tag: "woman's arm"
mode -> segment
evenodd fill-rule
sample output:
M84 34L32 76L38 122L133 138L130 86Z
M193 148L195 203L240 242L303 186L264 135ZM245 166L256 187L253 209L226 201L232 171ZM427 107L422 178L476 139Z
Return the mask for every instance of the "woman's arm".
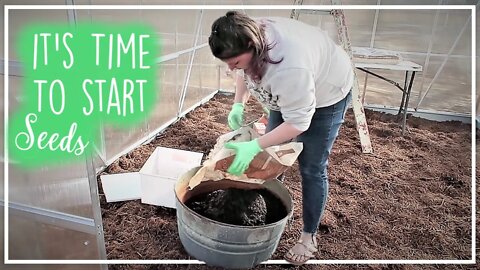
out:
M263 149L270 146L277 145L281 144L290 140L300 135L303 131L297 129L289 123L284 122L280 125L271 131L262 136L258 140L259 146Z

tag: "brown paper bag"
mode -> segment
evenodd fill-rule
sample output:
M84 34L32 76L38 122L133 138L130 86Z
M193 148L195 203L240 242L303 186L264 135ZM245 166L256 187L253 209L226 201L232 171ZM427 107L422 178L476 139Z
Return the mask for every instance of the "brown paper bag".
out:
M265 149L255 157L248 168L243 175L238 176L229 174L227 170L230 165L233 161L235 156L235 151L224 147L224 144L228 142L244 142L260 137L251 127L243 127L235 131L223 135L218 138L216 144L212 150L201 168L193 178L189 181L189 188L192 189L203 181L228 179L238 181L261 184L265 181L270 180L275 178L285 171L290 166L292 166L303 148L303 144L298 142L292 142L276 146L272 146Z

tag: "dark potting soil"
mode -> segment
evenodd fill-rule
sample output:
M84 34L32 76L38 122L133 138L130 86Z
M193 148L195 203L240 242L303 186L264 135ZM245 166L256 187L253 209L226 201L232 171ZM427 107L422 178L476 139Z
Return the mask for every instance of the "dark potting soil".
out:
M187 207L201 215L216 221L233 225L248 226L259 226L273 223L278 221L285 217L287 212L281 200L266 189L247 190L234 188L228 188L198 195L191 198L186 202Z

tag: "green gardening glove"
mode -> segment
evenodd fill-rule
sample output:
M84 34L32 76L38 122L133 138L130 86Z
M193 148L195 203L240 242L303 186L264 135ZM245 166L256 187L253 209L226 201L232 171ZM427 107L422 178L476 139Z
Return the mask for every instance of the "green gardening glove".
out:
M241 103L234 103L230 112L228 116L228 122L229 126L232 130L236 130L240 128L242 125L243 121L243 117L244 105Z
M231 142L225 144L225 148L232 149L236 152L234 160L228 169L227 172L234 175L240 175L245 172L256 155L262 151L261 147L258 143L257 139L251 140L253 141L235 143Z
M264 115L268 118L270 114L270 110L266 107L262 107L263 111L264 111Z

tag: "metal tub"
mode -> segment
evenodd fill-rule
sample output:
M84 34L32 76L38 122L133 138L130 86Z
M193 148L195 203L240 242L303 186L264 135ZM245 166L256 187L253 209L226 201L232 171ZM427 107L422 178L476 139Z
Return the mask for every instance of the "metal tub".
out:
M292 214L293 206L292 199L287 189L278 180L270 180L262 185L250 184L227 180L203 182L192 190L187 190L188 182L200 167L196 167L184 174L175 185L177 217L177 222L180 239L186 251L192 256L199 260L204 261L207 265L228 268L251 268L269 259L275 250L288 220ZM184 204L187 200L195 195L232 187L236 188L251 189L265 188L279 198L286 208L287 215L277 222L261 226L240 226L221 223L202 216L191 210Z

